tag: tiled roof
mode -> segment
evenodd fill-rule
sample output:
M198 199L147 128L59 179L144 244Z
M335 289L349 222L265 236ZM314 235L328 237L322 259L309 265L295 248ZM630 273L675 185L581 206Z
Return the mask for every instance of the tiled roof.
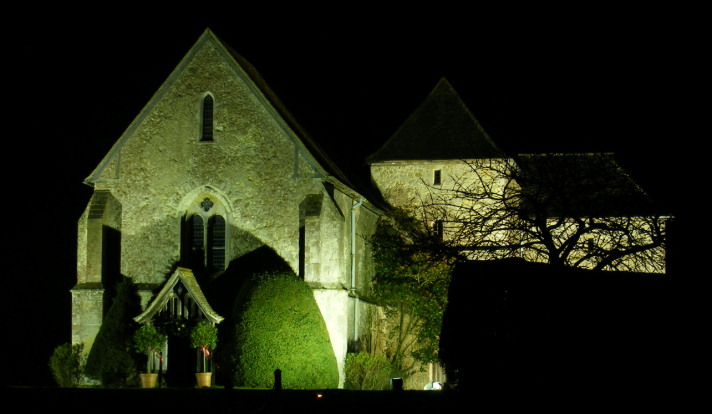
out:
M220 323L224 318L215 312L209 304L200 287L192 271L186 268L178 267L166 282L161 290L153 299L142 314L133 319L139 323L146 323L152 320L153 317L165 307L167 302L173 295L173 291L178 283L182 283L205 317L212 323Z
M612 153L589 153L587 154L521 154L516 157L521 173L517 180L526 195L525 200L531 201L538 200L539 208L545 208L549 216L554 217L564 216L571 217L609 217L634 216L654 214L655 205L651 199L616 162Z
M221 40L215 34L211 34L222 43L222 45L238 63L240 66L269 101L272 106L278 111L280 115L294 132L298 134L300 139L310 153L328 173L343 183L353 188L351 181L349 176L343 172L324 150L297 120L293 114L285 105L253 65L226 43ZM209 28L205 31L209 32Z
M386 161L451 160L491 158L503 157L504 153L496 146L447 80L442 78L426 99L384 145L367 159L368 164Z

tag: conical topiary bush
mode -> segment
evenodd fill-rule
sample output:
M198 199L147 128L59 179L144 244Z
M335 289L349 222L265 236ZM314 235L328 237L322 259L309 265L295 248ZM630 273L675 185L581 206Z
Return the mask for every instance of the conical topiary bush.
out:
M336 360L324 320L311 290L306 283L292 273L269 273L255 276L245 284L235 303L234 315L236 323L234 335L235 368L234 383L238 386L270 388L274 385L274 371L281 370L281 387L289 389L322 389L338 387L339 374Z

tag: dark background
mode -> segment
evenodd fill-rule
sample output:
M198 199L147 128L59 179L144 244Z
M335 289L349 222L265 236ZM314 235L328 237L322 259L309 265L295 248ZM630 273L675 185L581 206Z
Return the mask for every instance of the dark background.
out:
M3 210L8 231L3 258L4 383L12 384L52 384L46 364L55 346L70 340L70 290L76 280L76 225L92 192L83 182L207 27L251 62L328 153L345 166L359 167L398 127L445 75L495 142L508 151L614 151L625 168L677 220L675 277L684 278L689 293L699 290L690 249L696 244L689 225L690 207L702 203L698 187L687 186L700 181L698 157L707 138L696 129L702 52L695 10L609 7L510 7L492 11L475 3L459 7L440 2L422 7L385 10L382 6L355 5L341 8L294 8L209 5L210 10L146 9L128 6L96 10L21 6L7 17L4 58L6 102L2 174L6 177Z

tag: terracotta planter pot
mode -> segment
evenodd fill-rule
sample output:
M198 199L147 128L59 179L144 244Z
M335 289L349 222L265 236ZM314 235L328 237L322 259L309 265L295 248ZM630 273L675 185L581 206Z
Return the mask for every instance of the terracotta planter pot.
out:
M148 373L144 374L139 374L140 378L141 386L143 388L155 388L157 383L157 378L158 374L152 373Z
M210 387L212 386L211 381L212 372L200 372L202 373L197 373L195 374L197 382L198 387L201 388Z

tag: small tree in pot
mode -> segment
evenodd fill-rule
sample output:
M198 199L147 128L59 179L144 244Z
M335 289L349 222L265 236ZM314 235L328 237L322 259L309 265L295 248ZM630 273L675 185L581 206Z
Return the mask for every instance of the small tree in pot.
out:
M211 382L211 373L208 367L208 361L211 356L211 352L217 347L217 327L205 321L200 321L195 325L191 331L191 346L197 349L198 353L198 364L196 376L199 387L209 387Z
M155 387L157 375L155 372L157 365L159 373L162 371L162 361L163 363L162 351L167 338L165 334L161 333L155 326L148 324L144 324L134 333L134 347L136 351L145 355L147 359L147 370L145 374L140 374L143 388L151 388Z

